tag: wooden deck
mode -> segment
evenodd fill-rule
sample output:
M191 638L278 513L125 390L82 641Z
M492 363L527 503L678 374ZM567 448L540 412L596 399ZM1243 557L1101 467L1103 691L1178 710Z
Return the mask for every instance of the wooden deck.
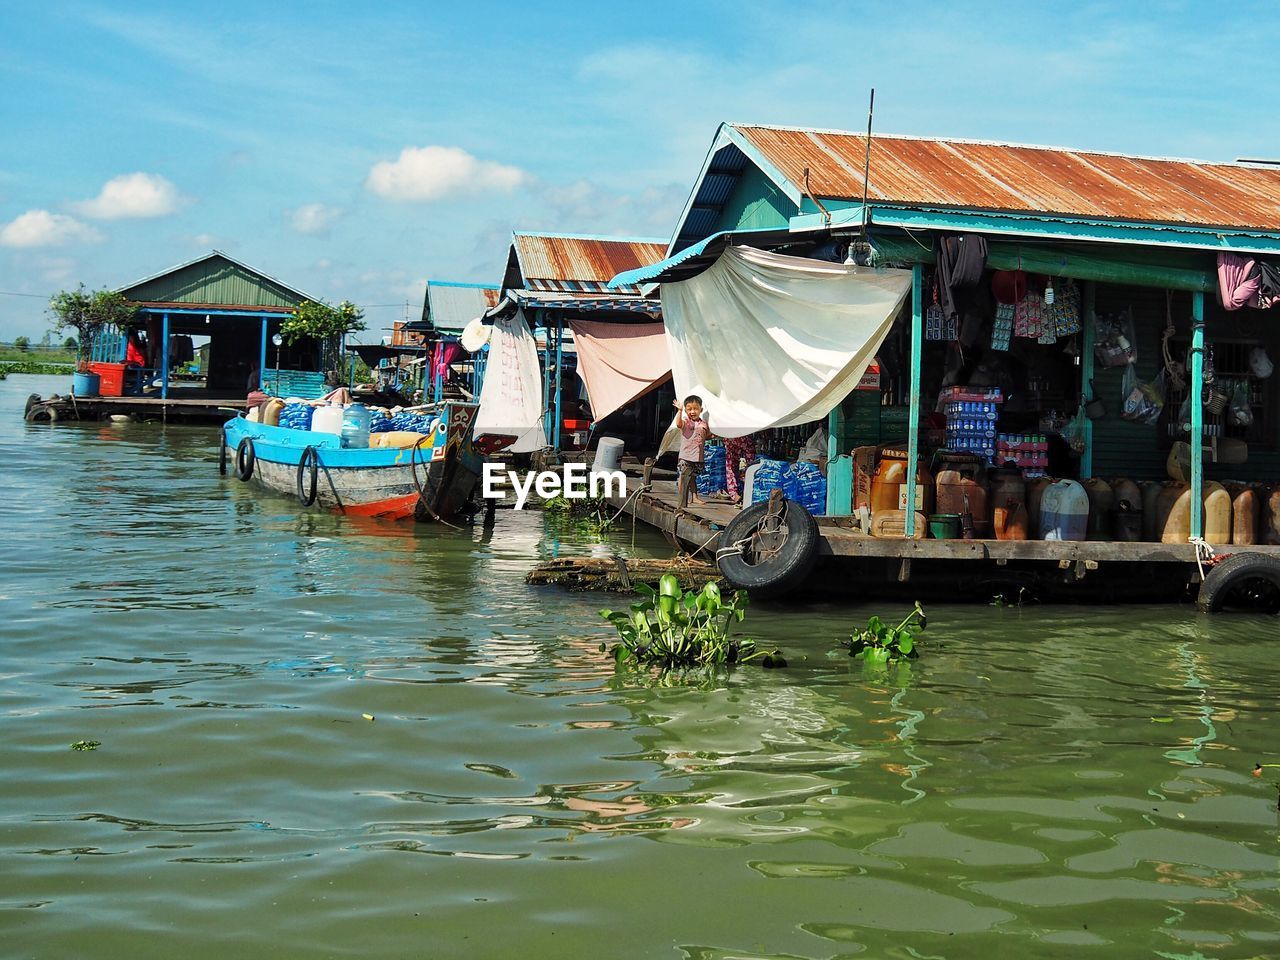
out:
M1100 563L1154 563L1195 564L1194 545L1141 542L1088 541L914 540L870 537L852 529L852 518L819 517L820 554L827 557L991 561L1000 566L1015 561L1051 563L1064 567L1081 562L1091 566ZM736 507L723 501L689 506L682 511L676 509L676 489L673 481L653 480L650 490L634 498L612 497L613 505L693 548L718 549L720 534L738 512ZM1280 546L1242 546L1222 545L1214 549L1222 554L1243 550L1280 555ZM628 477L628 491L633 494L642 483L639 477Z
M76 397L56 395L43 399L38 406L42 409L53 411L59 420L102 420L118 414L144 420L171 420L189 422L222 423L246 407L244 397L202 393L197 396L184 396L180 389L175 397L162 398L157 395L110 397Z

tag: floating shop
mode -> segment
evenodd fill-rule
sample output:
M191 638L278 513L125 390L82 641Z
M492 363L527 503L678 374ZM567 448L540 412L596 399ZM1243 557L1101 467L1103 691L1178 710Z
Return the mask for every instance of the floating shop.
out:
M1240 601L1280 603L1280 382L1271 365L1280 352L1280 328L1272 305L1280 296L1280 166L1255 163L1212 163L994 143L726 124L718 129L663 260L615 277L614 282L660 296L676 392L703 396L715 435L700 486L707 505L679 505L673 485L652 480L618 504L689 546L715 551L730 582L777 595L822 581L868 592L939 590L973 599L1094 594L1117 600L1194 595L1209 609ZM743 495L744 509L715 497L720 486Z

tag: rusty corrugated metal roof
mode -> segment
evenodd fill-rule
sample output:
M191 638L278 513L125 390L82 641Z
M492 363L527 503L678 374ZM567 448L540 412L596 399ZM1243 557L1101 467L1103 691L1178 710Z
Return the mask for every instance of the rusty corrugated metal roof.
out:
M518 232L512 238L525 288L533 290L604 291L606 283L616 274L661 260L666 254L667 240L600 237Z
M989 142L874 135L872 141L868 197L871 201L1218 227L1280 231L1280 167L1145 157ZM862 199L865 135L832 131L733 124L734 128L792 184L803 188L805 167L810 168L810 188L820 199Z

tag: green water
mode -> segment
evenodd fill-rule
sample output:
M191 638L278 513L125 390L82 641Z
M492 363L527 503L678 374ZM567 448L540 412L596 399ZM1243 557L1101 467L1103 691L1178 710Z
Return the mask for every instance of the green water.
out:
M930 608L929 643L908 673L869 677L827 654L833 639L882 605L752 610L747 625L791 658L787 671L746 670L696 686L620 678L599 654L601 598L525 587L522 576L538 558L592 547L546 530L542 515L503 513L491 533L363 523L312 513L216 474L210 429L21 423L25 395L62 388L61 379L14 376L0 384L0 537L0 957L941 957L1274 957L1280 955L1278 767L1255 779L1254 762L1280 763L1280 640L1275 619L1197 616L1190 608ZM663 543L639 530L634 550L664 553ZM68 749L80 739L101 740L95 752Z

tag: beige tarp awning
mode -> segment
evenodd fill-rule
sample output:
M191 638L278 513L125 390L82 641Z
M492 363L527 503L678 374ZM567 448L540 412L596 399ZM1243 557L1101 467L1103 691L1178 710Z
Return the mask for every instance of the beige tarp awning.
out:
M578 373L586 387L593 415L598 421L653 389L671 377L671 367L663 323L620 324L589 321L570 321L577 352Z

